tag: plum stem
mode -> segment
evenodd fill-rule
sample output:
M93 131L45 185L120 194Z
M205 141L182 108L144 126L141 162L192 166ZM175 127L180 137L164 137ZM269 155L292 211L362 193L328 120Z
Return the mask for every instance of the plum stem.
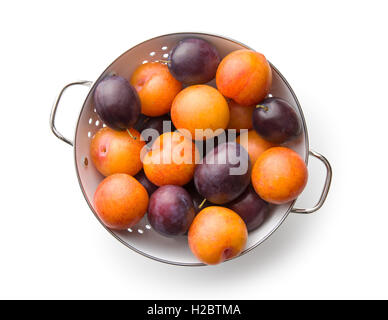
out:
M157 60L160 62L167 64L171 62L171 60Z
M267 106L263 105L257 105L256 108L261 108L265 110L266 111L268 111L269 108Z
M205 198L204 198L200 205L199 204L198 208L201 209L205 203L207 199Z
M136 137L132 135L133 134L129 131L128 127L126 130L131 138L135 140L136 140Z

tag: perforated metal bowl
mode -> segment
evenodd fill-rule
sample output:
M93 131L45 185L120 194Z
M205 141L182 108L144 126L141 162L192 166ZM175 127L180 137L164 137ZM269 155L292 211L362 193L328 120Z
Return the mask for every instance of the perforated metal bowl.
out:
M60 92L55 102L51 113L50 122L52 131L58 138L74 147L75 166L80 186L86 200L95 216L99 219L94 209L93 200L94 193L103 176L96 170L90 160L89 146L91 139L95 132L104 125L94 110L92 95L95 85L106 75L113 72L128 79L137 66L143 63L160 60L167 60L170 49L179 41L188 37L200 37L210 42L215 46L222 57L235 50L251 48L236 41L215 35L199 33L175 33L157 37L143 42L128 50L114 61L101 75L94 83L90 81L78 81L67 84ZM271 92L272 96L281 97L291 103L302 120L303 132L298 140L289 145L300 154L307 164L310 155L316 157L322 161L327 170L326 180L319 201L313 208L305 209L298 209L293 207L295 201L285 204L273 207L269 216L262 226L249 233L247 245L244 254L255 248L272 234L286 218L290 212L299 213L311 213L319 209L325 201L330 185L332 172L329 162L321 154L309 150L307 129L301 107L292 89L280 72L271 64L273 75L273 81ZM129 248L149 258L166 263L185 266L197 266L201 265L188 248L187 237L166 238L154 232L145 217L140 223L133 228L125 231L117 231L108 229L101 223L114 237ZM55 118L58 105L63 94L68 88L77 85L89 86L90 90L85 100L79 116L75 134L74 143L58 132L55 126Z

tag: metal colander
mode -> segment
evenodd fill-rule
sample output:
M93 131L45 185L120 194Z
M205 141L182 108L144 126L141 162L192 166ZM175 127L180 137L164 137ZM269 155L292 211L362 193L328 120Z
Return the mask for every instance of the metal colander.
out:
M232 51L240 49L252 49L236 41L215 35L199 33L175 33L157 37L143 42L128 50L114 61L101 75L94 83L90 81L78 81L67 84L60 92L54 104L50 119L51 129L58 138L74 147L74 156L77 175L82 192L93 213L99 219L94 209L93 198L95 190L104 177L96 170L90 160L89 148L92 136L104 125L96 113L93 103L93 92L96 85L104 76L112 72L129 79L136 67L143 63L168 59L169 51L181 40L188 37L200 37L210 42L216 47L222 58ZM290 212L299 213L311 213L319 209L323 204L329 190L332 174L330 165L326 158L315 152L309 150L308 133L301 107L292 89L280 72L271 64L273 75L273 80L270 94L287 100L295 109L302 121L303 131L299 138L288 145L301 155L307 164L310 155L319 158L326 167L327 171L325 184L318 202L312 209L297 209L293 207L295 201L285 204L272 207L268 219L257 229L250 232L244 254L253 249L269 237L281 224ZM197 266L202 265L191 252L188 246L187 237L183 236L172 238L163 237L154 231L148 223L145 216L140 223L131 229L123 231L110 230L101 223L116 239L131 249L149 258L165 263L188 266ZM90 90L82 106L76 128L74 142L64 137L55 127L55 121L56 111L63 94L68 88L77 85L84 85L89 86ZM216 86L212 81L210 85Z

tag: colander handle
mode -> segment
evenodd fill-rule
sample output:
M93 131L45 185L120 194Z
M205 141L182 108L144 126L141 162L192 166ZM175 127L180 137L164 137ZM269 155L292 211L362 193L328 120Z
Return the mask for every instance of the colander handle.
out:
M64 86L63 88L58 95L53 105L50 117L50 127L54 135L61 140L72 146L73 146L73 142L70 140L66 138L57 130L55 126L55 122L56 112L60 101L62 96L67 89L72 86L77 85L81 85L89 87L91 87L92 83L93 82L84 80L82 81L78 81L72 82Z
M311 208L302 208L304 209L296 208L294 208L290 211L294 213L305 214L309 214L314 212L321 208L325 201L329 191L331 183L332 177L332 169L330 164L328 160L322 155L317 152L310 150L309 153L311 155L322 161L326 168L326 177L324 186L319 200L315 206Z

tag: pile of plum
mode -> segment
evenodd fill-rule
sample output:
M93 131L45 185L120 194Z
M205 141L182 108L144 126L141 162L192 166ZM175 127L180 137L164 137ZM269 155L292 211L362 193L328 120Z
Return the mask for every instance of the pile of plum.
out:
M94 196L94 207L101 221L110 229L123 230L133 227L146 215L150 224L155 231L165 236L186 236L192 253L201 261L207 264L216 264L237 256L244 250L249 232L263 224L270 213L270 204L282 204L294 200L303 190L307 182L307 168L302 158L293 150L283 145L301 134L301 122L297 114L287 101L276 97L268 97L271 88L272 78L271 68L263 54L250 50L236 50L221 58L217 50L211 43L200 38L186 38L177 43L170 53L167 61L148 62L138 66L129 79L120 76L120 69L102 79L94 88L94 105L99 116L105 125L93 136L90 146L91 159L96 169L105 177L99 185ZM208 84L215 78L216 86Z

